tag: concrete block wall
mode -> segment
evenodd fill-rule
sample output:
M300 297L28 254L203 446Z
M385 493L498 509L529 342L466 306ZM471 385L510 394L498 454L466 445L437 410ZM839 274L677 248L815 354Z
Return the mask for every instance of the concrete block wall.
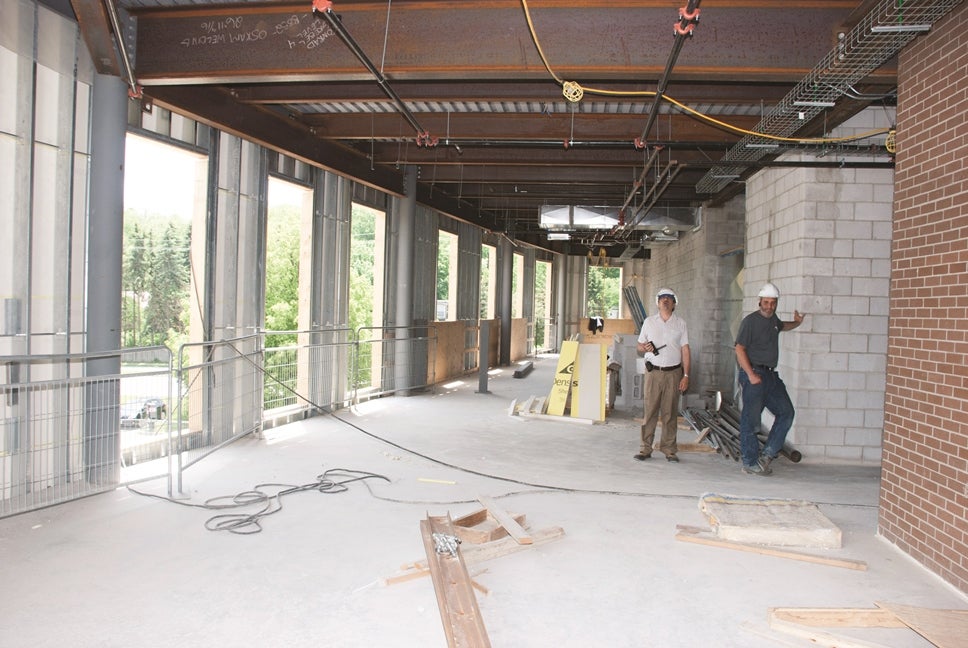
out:
M737 319L735 300L729 300L730 286L736 283L736 264L739 258L726 258L743 245L743 200L738 199L715 209L703 208L700 225L694 230L681 233L679 242L655 247L644 267L645 288L641 295L651 314L655 312L655 295L660 288L667 287L674 290L678 297L676 313L685 319L688 325L692 363L689 389L682 402L682 406L705 406L709 390L721 390L727 398L731 395L735 365L732 349L733 324Z
M707 268L703 275L704 316L699 323L704 330L701 368L702 389L720 391L724 398L737 401L736 365L734 343L743 314L743 273L745 234L745 199L741 195L721 207L703 209L703 227L706 232L704 262Z
M791 320L794 308L807 316L800 329L782 334L779 370L798 412L788 440L803 453L804 461L876 463L880 461L887 343L893 172L889 170L811 167L807 168L769 168L749 179L746 194L746 246L744 276L744 315L758 308L757 290L768 280L778 285L781 293L777 314L783 321ZM831 135L847 135L889 125L893 115L882 109L865 111ZM804 156L805 162L818 159L813 156Z
M889 335L879 529L880 534L963 592L968 592L968 388L968 177L968 123L965 119L968 90L968 4L963 4L904 49L899 56L896 183Z

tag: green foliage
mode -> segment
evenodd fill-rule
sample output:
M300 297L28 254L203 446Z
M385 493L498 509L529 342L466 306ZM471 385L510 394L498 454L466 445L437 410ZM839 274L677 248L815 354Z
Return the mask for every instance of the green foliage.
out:
M189 273L191 228L189 224L178 218L139 214L133 210L126 210L123 233L122 320L122 344L126 347L147 346L165 344L169 338L187 332L187 305L190 277Z
M355 331L360 328L373 326L374 290L374 271L376 260L375 239L376 217L377 211L355 204L352 209L349 302L349 326ZM357 374L355 387L369 386L371 377L370 362L371 345L365 344L359 346Z
M376 255L375 242L376 212L363 206L354 204L352 209L351 236L349 324L353 330L373 325L374 268Z
M534 344L537 349L548 349L550 346L545 338L546 332L546 316L548 311L547 296L547 284L550 264L539 261L535 265L535 293L534 316Z
M619 304L621 268L616 267L589 267L587 271L587 291L586 314L591 317L596 316L607 318L619 310Z
M444 232L438 232L437 270L436 281L436 300L447 300L449 296L450 253L451 236Z
M496 259L493 259L491 253L493 248L487 245L481 245L481 252L480 279L480 289L479 300L480 306L479 317L485 320L488 316L488 300L491 264L496 263Z
M299 209L293 206L271 208L268 218L266 253L265 329L271 331L295 331L298 327L299 299L299 262L301 238ZM296 338L295 334L267 336L266 347L285 346L294 343Z

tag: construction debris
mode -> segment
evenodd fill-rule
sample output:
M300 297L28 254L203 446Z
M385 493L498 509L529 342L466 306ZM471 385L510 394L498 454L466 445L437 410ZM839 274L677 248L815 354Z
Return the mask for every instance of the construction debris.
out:
M965 638L968 634L968 610L933 609L882 602L875 602L876 608L772 608L769 612L769 621L771 629L808 640L814 645L843 648L869 647L878 645L814 629L818 627L835 628L909 628L939 648L956 648L965 645Z
M546 399L542 397L531 396L522 403L519 403L516 399L511 402L508 413L509 416L518 416L526 418L557 421L573 423L580 423L592 425L597 421L591 419L572 416L555 415L546 413Z
M434 585L448 646L455 648L459 647L488 648L490 643L464 561L459 549L460 541L456 536L449 516L428 516L420 525L430 572Z
M724 540L781 546L810 547L828 549L842 547L842 531L824 515L814 503L800 500L742 497L710 493L705 493L699 499L699 509L707 518L716 536Z
M806 562L863 571L867 570L866 562L854 560L835 558L773 548L768 546L737 542L719 539L707 529L682 525L677 525L677 533L675 538L680 541L717 547Z
M405 564L400 573L383 579L385 586L431 575L449 648L489 648L490 644L473 589L488 595L488 589L471 578L467 570L467 565L480 562L551 541L565 535L561 528L555 527L532 533L523 528L524 516L507 513L490 498L482 496L478 500L486 507L453 521L449 516L428 516L420 525L427 560ZM465 545L462 537L486 538L482 543ZM474 534L482 524L489 527L487 532Z
M460 552L465 564L472 565L549 542L565 536L561 527L554 527L533 531L524 528L525 516L521 514L513 514L503 511L489 498L481 496L479 500L485 505L485 509L478 510L452 521L453 534L461 541ZM383 579L383 583L387 585L412 580L429 574L429 567L427 561L419 560L402 565L400 572Z
M741 451L739 427L740 411L731 403L718 398L714 410L694 407L682 409L680 414L699 435L697 442L706 443L724 456L736 460L741 460ZM802 459L802 454L786 444L781 450L780 454L796 464ZM761 450L765 444L767 434L762 431L757 434Z
M508 533L504 526L491 515L489 515L488 510L483 508L453 520L455 531L464 543L480 544L507 537ZM510 513L511 518L520 526L524 526L526 518L525 514Z

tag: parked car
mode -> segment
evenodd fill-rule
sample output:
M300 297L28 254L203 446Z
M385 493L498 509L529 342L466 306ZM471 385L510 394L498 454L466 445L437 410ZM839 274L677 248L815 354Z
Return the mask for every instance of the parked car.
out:
M153 428L157 422L167 418L167 406L161 399L149 398L142 403L134 402L128 403L121 406L121 429L132 429Z

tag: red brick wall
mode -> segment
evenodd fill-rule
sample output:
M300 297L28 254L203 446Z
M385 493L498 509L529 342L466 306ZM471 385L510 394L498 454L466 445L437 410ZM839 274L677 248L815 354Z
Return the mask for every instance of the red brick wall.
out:
M962 591L968 592L968 114L968 6L966 2L905 48L900 55L889 338L879 531L884 537Z

